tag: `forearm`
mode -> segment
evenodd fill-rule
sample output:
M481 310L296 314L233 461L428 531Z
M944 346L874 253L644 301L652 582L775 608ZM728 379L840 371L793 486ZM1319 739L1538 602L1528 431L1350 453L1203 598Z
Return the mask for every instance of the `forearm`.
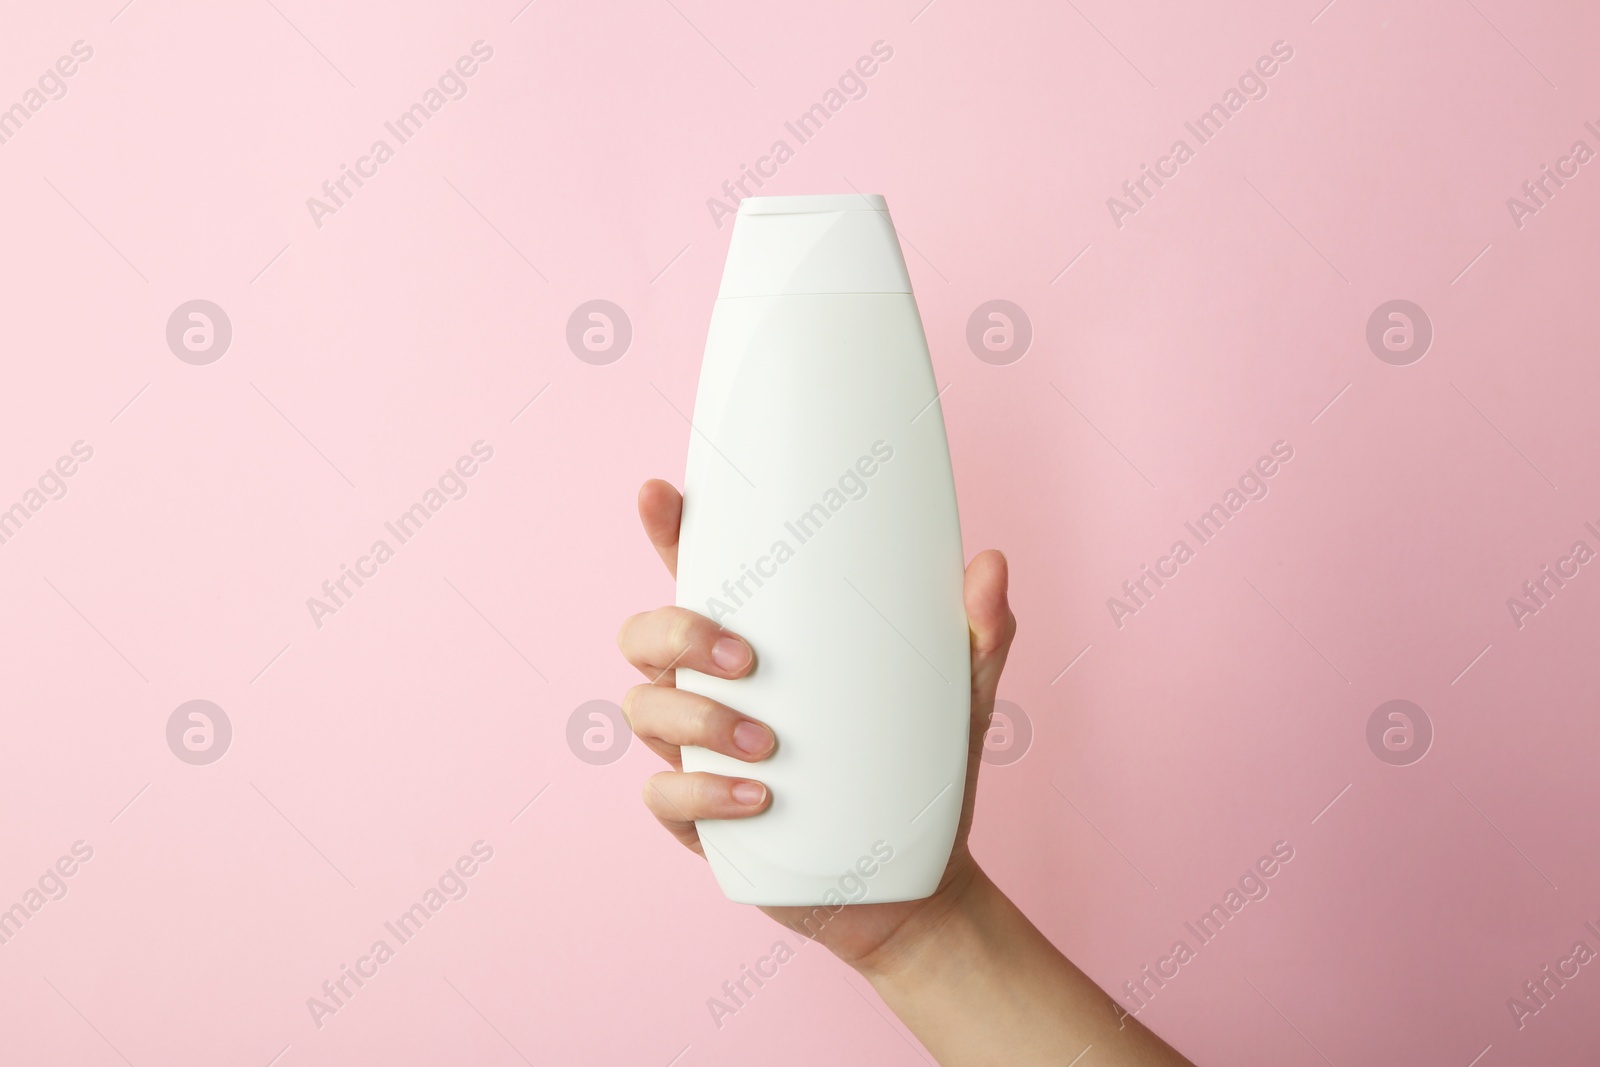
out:
M1154 1067L1189 1063L1115 1003L1050 943L981 870L975 868L970 882L943 906L918 915L879 952L856 964L889 1006L945 1067L1046 1064L1065 1067L1092 1045L1094 1063Z

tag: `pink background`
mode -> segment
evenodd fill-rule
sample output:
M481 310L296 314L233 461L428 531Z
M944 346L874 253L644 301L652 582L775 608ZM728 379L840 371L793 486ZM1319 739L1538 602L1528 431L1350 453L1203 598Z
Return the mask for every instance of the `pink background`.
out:
M718 1029L706 1003L786 932L722 898L704 865L661 833L637 798L657 760L640 745L597 767L568 750L570 714L635 682L611 643L621 618L673 596L634 519L634 488L649 475L680 479L698 360L731 226L715 226L705 201L782 137L797 150L764 193L885 192L906 244L950 428L967 548L1008 552L1021 628L1001 695L1026 711L1036 736L1020 762L985 767L974 839L977 856L1053 941L1108 989L1139 976L1277 840L1295 859L1148 1004L1143 1019L1199 1063L1579 1064L1600 1049L1600 971L1588 966L1520 1030L1506 1002L1600 923L1600 861L1594 843L1600 572L1589 566L1519 630L1505 602L1600 521L1600 465L1593 446L1600 164L1590 163L1519 229L1505 203L1600 120L1593 5L1464 0L1123 4L819 3L782 10L706 0L433 4L105 1L13 10L0 34L0 107L16 102L79 39L94 55L0 150L5 388L0 391L0 508L16 503L80 439L94 455L0 550L0 908L18 901L80 839L94 855L0 950L0 1061L72 1064L919 1063L922 1054L859 978L810 947ZM1105 604L1279 439L1295 458L1120 630ZM1105 204L1280 39L1294 51L1254 100L1119 229ZM494 459L320 629L305 604L480 439ZM494 859L320 1029L305 1005L479 839ZM480 39L494 57L320 229L305 204ZM1392 767L1367 747L1368 716L1396 697L1424 708L1436 734L1425 760ZM1421 361L1393 367L1366 346L1367 317L1392 298L1420 304L1436 335ZM235 732L222 760L192 767L166 747L167 718L193 698L220 704ZM997 297L1023 307L1035 336L1020 361L991 366L966 345L968 315ZM197 297L226 310L234 340L216 363L190 366L166 345L168 315ZM568 315L593 298L625 308L632 345L608 366L580 361L564 342ZM880 39L894 54L807 145L783 130Z

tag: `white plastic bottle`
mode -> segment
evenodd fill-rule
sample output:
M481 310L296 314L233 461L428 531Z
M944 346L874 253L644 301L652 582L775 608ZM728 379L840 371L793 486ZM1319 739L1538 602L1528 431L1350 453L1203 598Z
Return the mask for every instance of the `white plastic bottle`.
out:
M747 638L756 653L756 668L733 682L679 669L676 683L770 724L779 739L775 755L753 766L704 749L684 748L683 768L761 779L771 788L771 809L750 819L699 821L698 828L714 873L729 899L758 905L811 905L920 899L933 893L949 860L963 799L970 725L969 634L962 602L963 556L949 453L928 350L900 248L882 196L853 194L742 199L706 344L689 447L676 600Z

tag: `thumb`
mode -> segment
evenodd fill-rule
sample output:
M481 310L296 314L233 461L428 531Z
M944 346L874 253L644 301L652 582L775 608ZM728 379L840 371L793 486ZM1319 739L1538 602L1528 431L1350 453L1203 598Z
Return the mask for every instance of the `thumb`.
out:
M964 604L969 624L971 647L971 678L973 710L986 717L992 709L1001 675L1016 631L1016 621L1008 602L1008 561L998 550L986 550L975 557L967 567L964 586Z

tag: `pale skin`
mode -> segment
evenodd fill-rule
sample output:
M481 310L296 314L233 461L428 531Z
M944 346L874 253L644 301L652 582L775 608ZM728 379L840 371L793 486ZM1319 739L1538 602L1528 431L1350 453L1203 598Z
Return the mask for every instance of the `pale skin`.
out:
M820 943L869 981L888 1005L945 1067L1049 1065L1063 1067L1092 1047L1083 1064L1169 1067L1189 1062L1122 1009L1048 941L980 868L968 847L983 740L1017 623L1007 601L1008 565L1002 553L990 549L975 556L965 571L964 594L971 648L971 738L962 814L952 856L936 893L925 900L844 906L819 925L808 907L766 907L767 915ZM754 665L754 651L736 634L687 609L668 605L626 619L617 639L624 656L649 680L627 692L622 707L635 734L672 767L646 780L644 803L667 830L691 851L704 856L694 820L748 818L766 809L771 799L758 768L779 742L768 727L733 708L675 688L676 667L731 679L743 677ZM646 534L675 578L682 498L669 483L652 479L639 492L639 512ZM682 745L705 747L751 764L751 778L682 771Z

